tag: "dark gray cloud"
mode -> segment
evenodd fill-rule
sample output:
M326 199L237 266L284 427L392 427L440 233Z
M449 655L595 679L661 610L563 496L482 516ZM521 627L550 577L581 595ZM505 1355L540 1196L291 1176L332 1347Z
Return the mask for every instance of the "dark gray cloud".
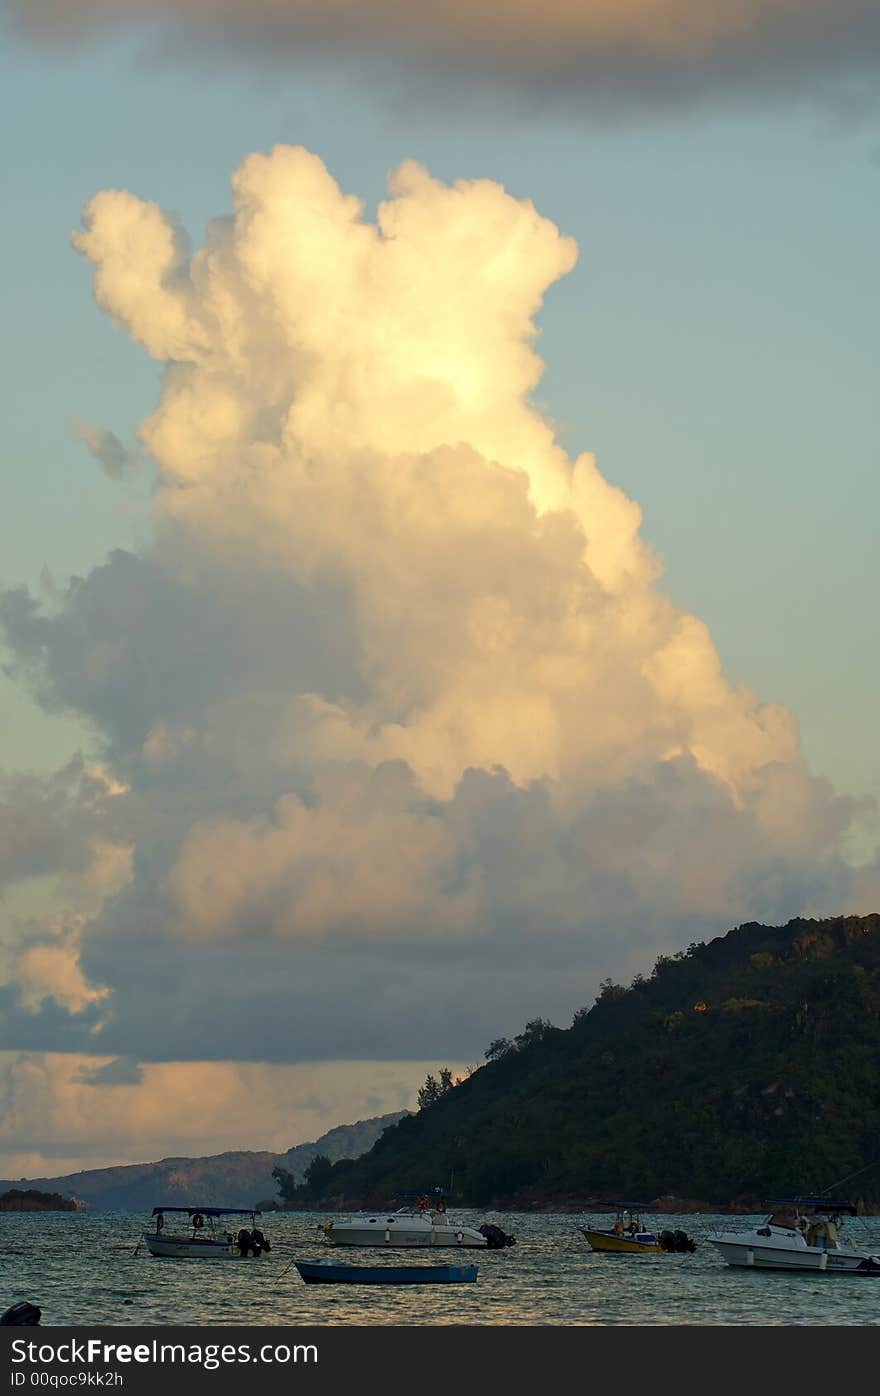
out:
M852 873L840 860L824 860L821 867L762 851L763 835L750 813L735 810L716 783L687 760L657 772L654 780L599 793L573 824L555 815L543 789L517 790L503 774L471 773L449 806L434 816L455 830L463 878L488 889L479 929L463 938L443 924L441 905L432 926L419 925L388 942L385 926L366 921L359 931L320 944L283 939L266 904L249 907L232 941L199 943L189 936L166 889L168 867L176 849L143 861L133 884L112 900L83 936L80 959L87 980L111 987L111 998L71 1014L48 1000L38 1013L24 1011L6 990L0 1048L112 1054L144 1061L208 1060L317 1061L335 1058L421 1060L455 1054L476 1060L498 1032L512 1032L537 1011L564 1024L579 1005L590 1003L599 980L649 969L657 954L727 930L729 917L687 912L676 885L684 871L718 863L720 893L731 872L740 917L785 921L809 902L835 909L852 889ZM276 893L274 908L295 903L299 890L293 879ZM609 847L625 840L624 856L609 867Z
M0 591L0 623L11 658L7 671L29 684L48 711L73 711L98 726L114 756L129 762L139 751L156 722L187 724L208 709L252 697L251 722L261 730L260 694L297 693L307 680L329 699L357 695L363 685L350 660L356 650L350 602L342 582L328 575L320 589L305 588L262 568L257 558L226 568L195 556L186 581L155 557L116 550L86 577L72 579L59 607L49 612L23 588ZM222 745L215 753L221 762L237 755ZM241 740L246 742L249 716L241 711Z
M99 784L86 772L81 757L76 757L61 771L46 776L30 773L0 773L0 888L7 882L62 873L78 873L85 870L90 860L90 841L106 829L106 811L98 804Z
M831 98L844 92L873 101L873 83L880 60L880 14L874 0L615 0L586 0L575 6L568 0L448 0L443 5L402 4L395 0L251 0L12 0L11 13L22 30L35 37L65 41L96 29L146 26L167 38L166 53L178 56L187 38L203 63L206 50L221 51L227 61L313 62L317 55L354 62L365 72L383 66L383 81L408 81L415 69L422 85L440 73L465 79L475 94L487 83L513 83L519 90L623 109L636 105L734 99L778 101L794 97Z

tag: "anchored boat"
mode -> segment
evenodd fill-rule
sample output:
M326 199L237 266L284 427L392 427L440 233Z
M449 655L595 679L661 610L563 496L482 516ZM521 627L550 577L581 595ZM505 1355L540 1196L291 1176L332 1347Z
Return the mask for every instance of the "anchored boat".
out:
M329 1261L304 1262L296 1261L295 1266L306 1284L331 1283L375 1284L445 1284L475 1282L477 1278L477 1265L393 1266L372 1266L339 1264Z
M615 1208L616 1214L614 1224L609 1228L581 1228L582 1233L593 1250L610 1253L641 1254L655 1254L673 1252L693 1252L696 1248L693 1240L682 1231L663 1230L659 1235L642 1225L642 1215L647 1209L646 1205L630 1202L609 1202L607 1206Z
M152 1214L155 1219L155 1231L143 1233L143 1240L152 1255L159 1257L188 1258L232 1258L257 1257L271 1250L270 1243L256 1224L256 1218L262 1214L254 1209L173 1206L153 1208ZM226 1225L221 1219L236 1216L250 1217L250 1228L241 1227L236 1231L227 1230ZM166 1214L185 1214L189 1221L173 1233L166 1228Z
M730 1266L757 1269L812 1271L855 1274L880 1275L880 1254L856 1247L851 1238L841 1236L839 1229L844 1218L857 1215L854 1203L824 1198L796 1197L776 1200L770 1204L773 1209L762 1225L741 1231L716 1231L709 1239Z
M438 1188L429 1192L398 1195L416 1198L415 1205L404 1206L393 1212L372 1211L340 1221L325 1222L319 1229L327 1244L337 1246L427 1247L449 1246L461 1248L498 1249L515 1244L515 1238L506 1234L500 1227L488 1223L476 1228L452 1219L447 1212L446 1198L450 1195Z

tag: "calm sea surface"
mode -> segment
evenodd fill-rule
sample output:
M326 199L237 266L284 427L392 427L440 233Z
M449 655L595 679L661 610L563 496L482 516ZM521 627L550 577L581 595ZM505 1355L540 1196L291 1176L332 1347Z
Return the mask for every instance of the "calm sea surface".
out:
M53 1213L0 1215L0 1310L21 1299L41 1306L44 1325L298 1325L313 1324L397 1325L452 1324L489 1325L805 1325L822 1324L873 1325L880 1322L880 1278L756 1273L729 1269L704 1238L715 1225L740 1226L740 1219L727 1217L663 1217L659 1225L684 1229L698 1241L693 1255L605 1256L591 1252L577 1228L587 1222L608 1226L608 1218L555 1214L481 1214L456 1211L455 1216L475 1225L492 1220L517 1237L517 1246L497 1252L448 1250L381 1253L367 1248L329 1248L315 1241L315 1223L326 1218L303 1213L266 1214L262 1227L272 1244L271 1254L255 1261L155 1259L144 1250L131 1254L148 1219L128 1214ZM476 1261L479 1269L477 1284L417 1287L305 1286L289 1262L293 1259L331 1258L362 1263ZM880 1252L880 1217L854 1222L852 1237Z

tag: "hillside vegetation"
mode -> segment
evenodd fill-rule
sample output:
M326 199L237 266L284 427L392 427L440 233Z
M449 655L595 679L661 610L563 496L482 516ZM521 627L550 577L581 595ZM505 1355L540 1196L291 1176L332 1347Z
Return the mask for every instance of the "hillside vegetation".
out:
M605 981L592 1008L580 1010L565 1031L537 1018L516 1039L491 1043L486 1065L448 1090L428 1093L431 1102L387 1131L363 1158L320 1169L320 1188L309 1201L335 1207L385 1202L397 1190L451 1184L461 1202L485 1206L581 1205L608 1196L630 1195L649 1201L669 1194L724 1205L794 1191L821 1190L880 1159L880 916L793 921L781 928L749 924L672 957L661 957L650 977L637 977L628 989ZM880 1166L862 1173L847 1189L871 1202L880 1199Z
M49 1193L34 1189L23 1189L13 1188L0 1194L0 1212L69 1211L76 1210L76 1202L57 1193Z

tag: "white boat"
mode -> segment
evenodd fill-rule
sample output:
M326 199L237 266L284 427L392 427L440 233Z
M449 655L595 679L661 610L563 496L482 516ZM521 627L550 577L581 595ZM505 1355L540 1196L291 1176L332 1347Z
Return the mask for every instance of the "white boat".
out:
M143 1233L142 1239L153 1256L175 1258L211 1258L215 1259L257 1257L271 1250L270 1243L256 1224L256 1218L262 1214L254 1209L174 1206L170 1207L154 1207L152 1214L155 1219L155 1231ZM223 1218L243 1215L250 1218L250 1228L240 1227L236 1231L228 1230ZM186 1214L188 1221L174 1233L166 1229L166 1216L168 1214Z
M499 1227L487 1225L477 1228L452 1219L447 1213L445 1195L439 1189L419 1195L415 1205L392 1211L366 1212L343 1220L326 1222L319 1229L326 1243L335 1246L429 1247L483 1248L496 1249L515 1244L515 1238L508 1236Z
M755 1269L880 1275L880 1253L856 1247L852 1239L839 1235L843 1217L856 1215L856 1207L852 1203L816 1198L789 1198L775 1200L772 1211L762 1225L742 1231L718 1230L708 1238L730 1266Z

